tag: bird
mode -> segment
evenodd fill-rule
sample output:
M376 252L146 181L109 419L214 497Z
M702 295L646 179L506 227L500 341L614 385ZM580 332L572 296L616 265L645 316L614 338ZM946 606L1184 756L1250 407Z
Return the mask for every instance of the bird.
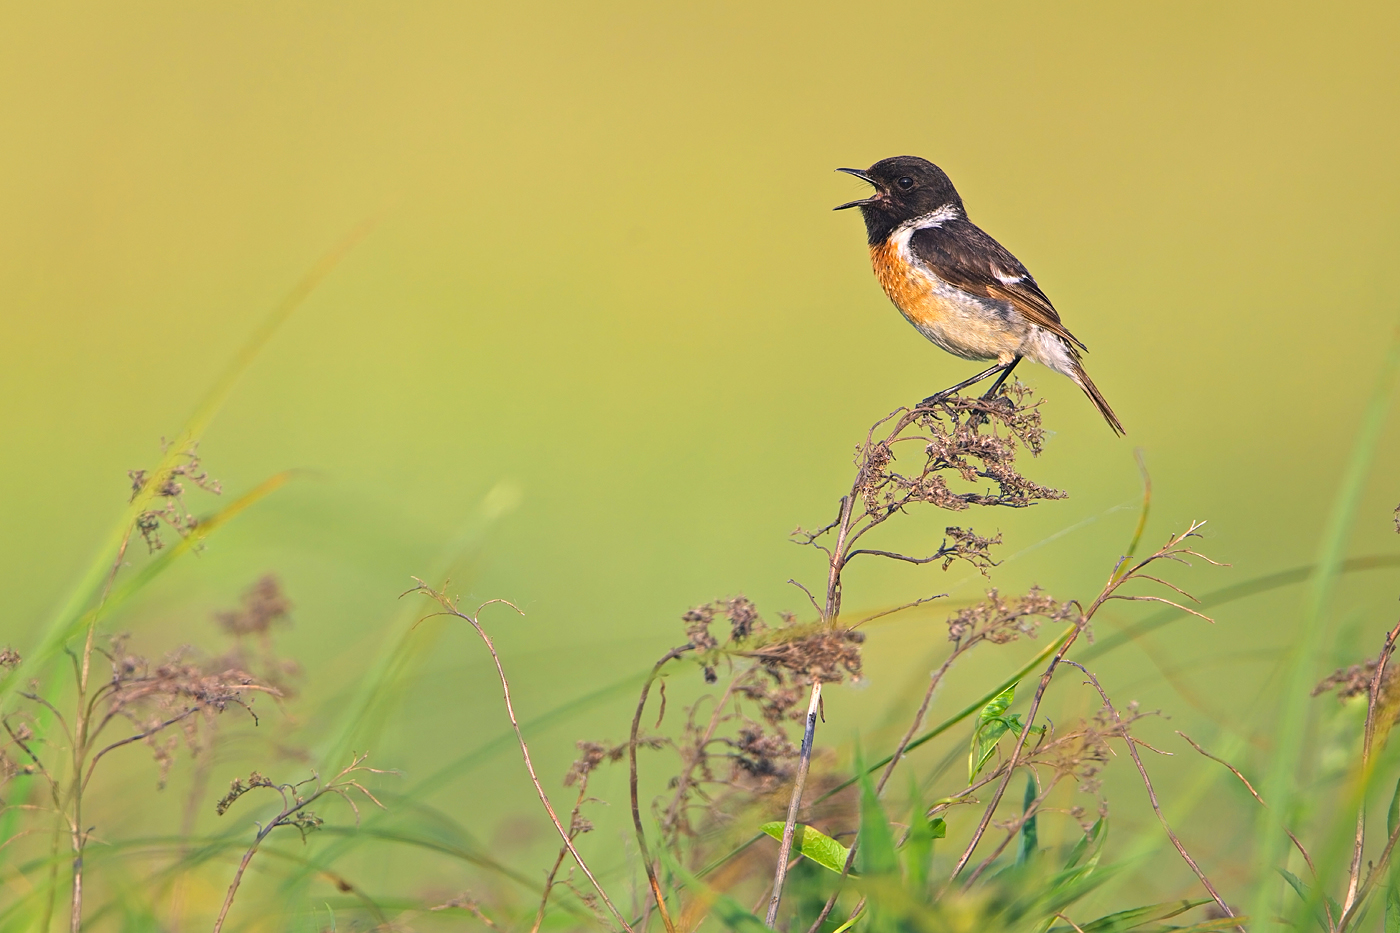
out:
M1068 377L1082 390L1118 436L1126 433L1112 408L1086 372L1080 357L1088 348L1065 327L1056 309L1024 265L997 241L969 220L963 202L946 172L927 159L908 155L882 159L867 169L838 168L874 187L873 195L839 205L834 210L859 208L865 223L872 266L883 289L905 318L931 342L953 355L970 360L996 360L995 366L919 404L929 404L995 374L999 377L983 398L993 398L1020 361L1028 358Z

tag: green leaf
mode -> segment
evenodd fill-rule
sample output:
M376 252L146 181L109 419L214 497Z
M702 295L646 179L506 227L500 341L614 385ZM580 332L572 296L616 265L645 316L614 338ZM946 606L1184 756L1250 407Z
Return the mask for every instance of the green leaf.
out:
M794 826L794 845L803 856L824 867L838 874L842 873L850 850L833 838L808 825L799 823ZM760 827L761 831L778 840L782 839L785 823L780 820L764 824Z
M1036 816L1032 814L1023 824L1021 830L1021 838L1017 856L1016 864L1025 865L1036 852L1038 847ZM1029 810L1037 797L1037 788L1033 774L1028 772L1026 788L1023 803L1023 813Z
M1305 904L1312 904L1314 917L1320 928L1325 931L1329 930L1329 925L1320 904L1313 902L1310 895L1309 887L1295 875L1285 869L1279 868L1277 870L1298 895ZM1340 916L1340 907L1332 898L1328 897L1328 901L1334 911L1333 916Z
M1085 856L1091 846L1095 846L1095 859L1097 855L1097 847L1101 846L1107 829L1105 818L1101 817L1090 829L1088 833L1079 840L1072 849L1065 865L1066 870L1076 867Z
M1171 918L1186 911L1213 902L1210 898L1195 900L1180 900L1145 906L1118 912L1105 916L1082 926L1085 933L1123 933L1137 928L1149 922Z
M1299 896L1301 898L1306 901L1308 896L1308 891L1307 887L1296 875L1285 869L1279 868L1277 870Z
M860 825L858 837L859 860L862 873L868 875L893 875L898 873L898 857L894 839L887 817L876 795L873 783L864 765L863 757L857 748L855 763L861 791L860 810Z
M972 739L969 757L969 783L973 782L984 765L994 752L1001 737L1008 731L1021 728L1018 716L1006 717L1005 713L1013 701L1017 684L1013 683L985 705L979 713Z
M1248 926L1250 918L1246 916L1237 916L1232 918L1218 918L1206 921L1187 927L1175 928L1172 933L1217 933L1221 931L1232 930L1240 926Z

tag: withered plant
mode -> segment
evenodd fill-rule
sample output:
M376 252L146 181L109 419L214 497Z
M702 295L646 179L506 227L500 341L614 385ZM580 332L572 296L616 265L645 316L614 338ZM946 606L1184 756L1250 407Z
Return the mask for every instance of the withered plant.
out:
M316 773L306 780L291 784L274 782L255 771L251 773L247 781L235 778L228 792L216 805L216 812L222 817L244 795L260 789L273 790L279 794L283 805L279 812L265 823L259 824L257 833L239 863L213 926L213 933L220 933L238 891L245 872L262 843L277 828L297 829L303 839L323 825L323 820L309 807L328 795L338 797L351 807L357 823L360 815L354 796L360 796L382 809L383 805L360 781L360 775L387 773L364 765L368 755L357 754L348 766L324 783Z
M157 661L131 651L126 634L99 635L100 612L124 566L130 536L139 534L153 553L166 547L160 531L167 527L196 546L200 522L185 505L186 482L215 495L221 491L192 448L167 455L173 465L154 476L142 470L130 471L134 499L144 496L145 506L136 513L108 575L97 609L89 614L81 643L66 650L72 684L34 679L16 694L21 704L0 714L0 772L5 794L0 814L25 816L2 846L42 832L45 815L53 819L46 900L41 930L50 928L60 886L60 849L66 839L71 876L68 928L77 933L83 922L86 851L95 831L84 811L100 765L112 752L144 744L157 766L156 786L163 789L181 744L203 765L210 761L219 715L235 708L257 723L251 697L259 693L279 698L285 694L295 666L277 658L266 629L285 614L289 605L274 577L265 577L246 595L241 609L219 616L224 628L234 637L234 649L222 656L207 657L189 646L178 647ZM0 668L16 670L23 660L10 648L0 652ZM257 658L243 644L245 637L263 635Z

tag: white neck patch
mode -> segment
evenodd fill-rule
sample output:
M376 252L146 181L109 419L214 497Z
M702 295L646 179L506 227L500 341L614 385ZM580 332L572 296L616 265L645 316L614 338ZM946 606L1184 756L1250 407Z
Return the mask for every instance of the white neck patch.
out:
M909 241L915 231L925 229L941 227L945 222L956 219L960 216L959 212L956 206L950 203L942 206L933 211L912 219L903 223L892 233L890 238L901 252L907 251Z

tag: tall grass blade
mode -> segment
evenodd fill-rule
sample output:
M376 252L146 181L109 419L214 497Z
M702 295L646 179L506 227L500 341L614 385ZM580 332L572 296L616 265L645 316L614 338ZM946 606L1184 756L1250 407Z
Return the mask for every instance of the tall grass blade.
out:
M68 639L84 626L85 611L94 601L112 572L115 560L138 515L147 508L184 453L197 443L242 376L278 330L313 290L335 267L349 250L369 233L376 221L368 221L352 231L316 263L276 309L264 319L196 407L188 420L150 475L149 481L127 506L93 561L48 625L37 645L25 654L23 663L0 674L0 704L8 703L19 683L39 675L62 650Z
M1262 791L1280 819L1289 823L1295 811L1297 776L1301 765L1310 690L1316 678L1316 667L1326 628L1326 611L1334 594L1345 557L1345 550L1371 464L1383 428L1400 371L1400 328L1394 335L1362 417L1360 428L1336 495L1320 543L1316 570L1304 599L1299 635L1291 649L1280 715L1273 732L1279 739ZM1281 891L1278 882L1269 882L1274 869L1283 865L1289 842L1268 813L1260 811L1256 826L1257 849L1254 870L1258 883L1249 914L1259 919L1260 929L1279 928L1276 911Z
M384 647L375 654L377 661L342 708L344 712L319 757L323 771L330 773L336 764L349 758L353 750L373 747L424 661L428 657L445 627L444 619L430 619L418 625L424 609L416 600L402 602L400 610L389 625ZM457 567L479 555L491 533L502 519L518 506L522 494L513 483L501 482L487 493L472 516L434 562L427 579L437 584Z
M1386 892L1384 926L1385 933L1400 933L1400 861L1392 858L1389 868ZM1387 836L1393 835L1397 826L1400 822L1400 781L1398 781L1387 813Z

